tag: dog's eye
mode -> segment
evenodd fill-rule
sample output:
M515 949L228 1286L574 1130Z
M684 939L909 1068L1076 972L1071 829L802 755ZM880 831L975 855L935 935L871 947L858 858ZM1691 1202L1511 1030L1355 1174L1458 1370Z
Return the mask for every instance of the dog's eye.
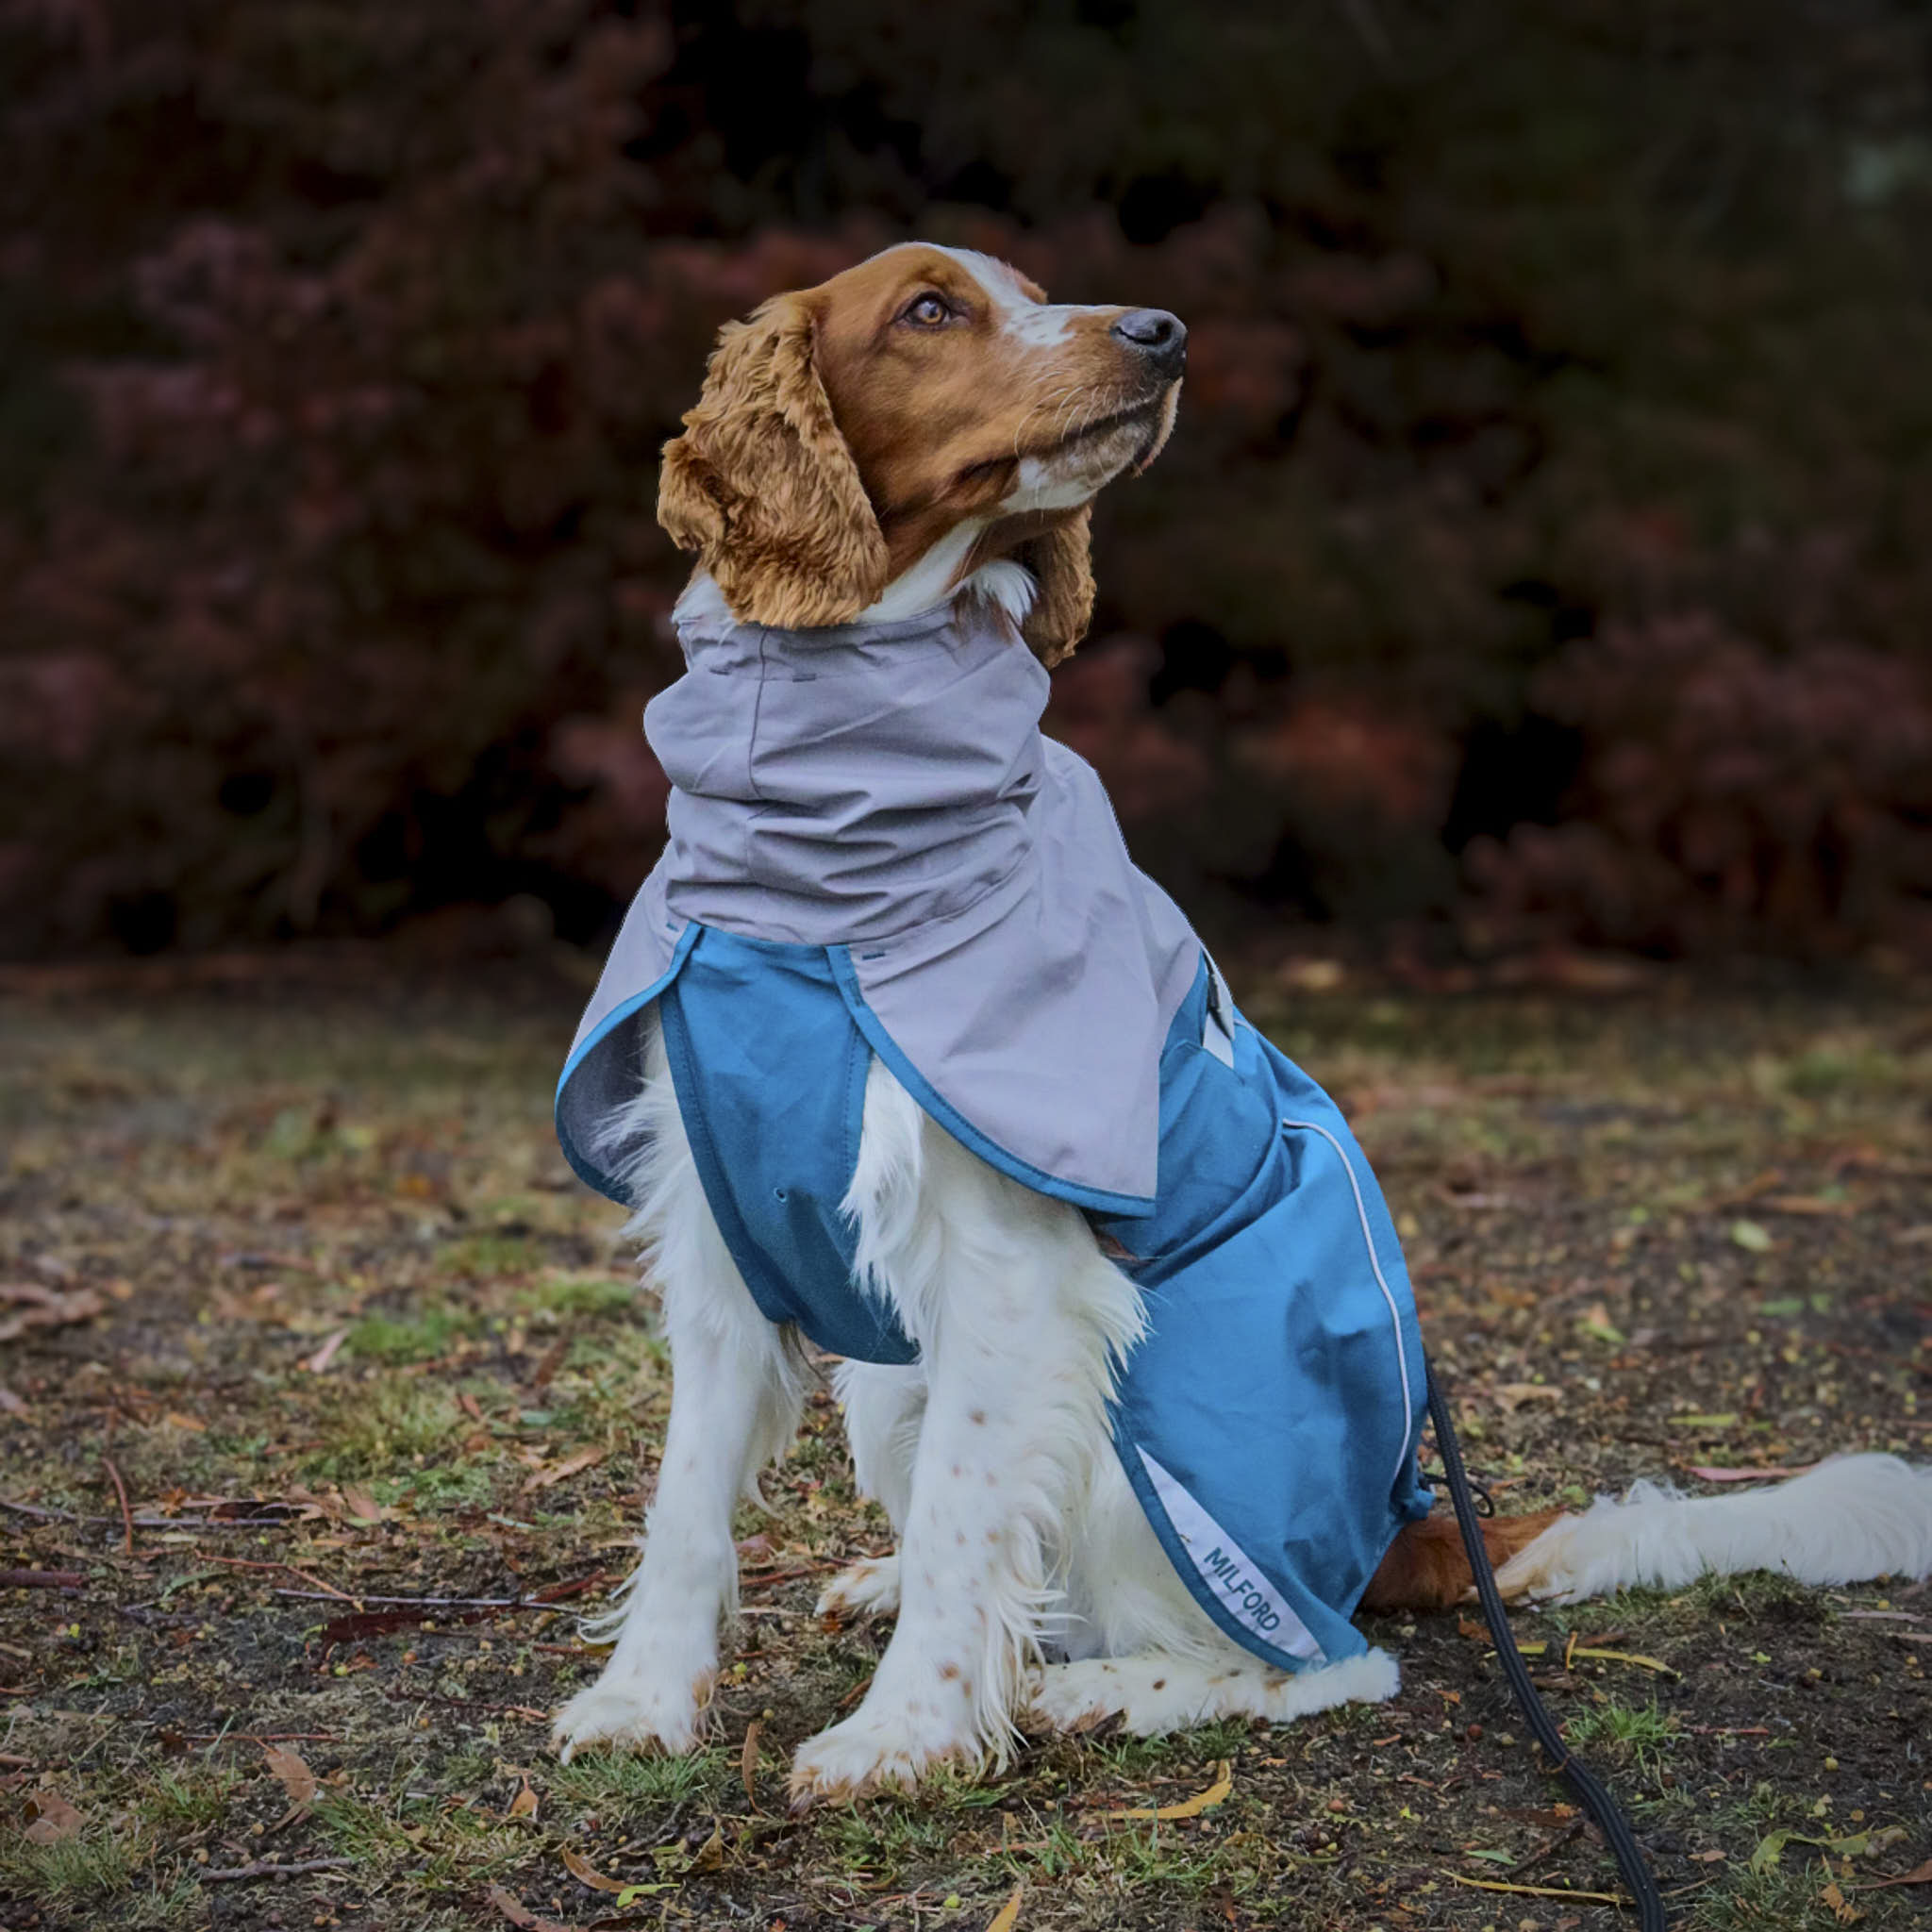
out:
M952 312L946 299L934 291L925 291L915 298L903 312L903 319L922 327L938 327L949 320Z

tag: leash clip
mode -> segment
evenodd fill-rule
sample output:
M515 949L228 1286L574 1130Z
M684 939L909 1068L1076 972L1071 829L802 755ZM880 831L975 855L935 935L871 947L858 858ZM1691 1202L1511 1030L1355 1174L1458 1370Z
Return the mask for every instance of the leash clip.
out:
M1471 1494L1475 1515L1484 1518L1493 1518L1497 1512L1493 1498L1488 1487L1479 1479L1465 1473L1464 1480ZM1446 1472L1437 1474L1422 1472L1422 1478L1432 1490L1448 1488Z

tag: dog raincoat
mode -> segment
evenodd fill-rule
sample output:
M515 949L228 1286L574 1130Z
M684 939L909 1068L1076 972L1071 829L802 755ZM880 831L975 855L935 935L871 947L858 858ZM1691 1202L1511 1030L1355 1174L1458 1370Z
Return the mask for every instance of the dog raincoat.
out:
M1131 862L1097 774L1038 728L1049 680L1003 612L979 599L895 624L791 632L705 617L680 625L688 673L646 708L645 733L672 782L667 849L629 910L564 1067L556 1113L562 1151L586 1182L616 1200L638 1144L610 1144L614 1111L637 1092L651 1009L661 1024L680 1114L719 1228L761 1311L838 1355L904 1364L917 1349L852 1274L857 1230L841 1210L857 1161L866 1074L875 1054L941 1126L1006 1174L1080 1208L1143 1295L1149 1332L1123 1364L1112 1423L1122 1465L1176 1571L1216 1624L1263 1660L1291 1671L1363 1652L1349 1616L1396 1530L1430 1507L1415 1460L1424 1400L1421 1337L1394 1228L1362 1154L1329 1097L1242 1019L1185 917Z

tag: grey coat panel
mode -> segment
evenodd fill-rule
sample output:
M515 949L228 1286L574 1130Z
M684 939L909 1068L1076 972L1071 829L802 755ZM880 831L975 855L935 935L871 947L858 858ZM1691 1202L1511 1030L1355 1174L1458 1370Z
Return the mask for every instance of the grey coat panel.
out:
M969 1144L1003 1151L1006 1166L1084 1206L1119 1213L1156 1195L1159 1051L1198 966L1201 945L1174 902L1133 866L1097 774L1038 729L1050 684L1008 618L986 601L972 599L897 624L793 632L706 618L680 626L688 673L647 707L644 730L672 781L668 847L632 908L581 1024L559 1093L559 1130L580 1172L608 1193L618 1191L593 1153L599 1117L635 1088L631 1019L672 974L692 926L713 926L748 938L836 948L869 1040Z

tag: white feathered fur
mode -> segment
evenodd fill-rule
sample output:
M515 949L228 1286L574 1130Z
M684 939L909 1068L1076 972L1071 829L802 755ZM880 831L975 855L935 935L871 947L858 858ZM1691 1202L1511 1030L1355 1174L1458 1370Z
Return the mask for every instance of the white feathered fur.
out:
M1111 1450L1107 1407L1118 1361L1141 1333L1141 1300L1076 1211L1000 1175L928 1120L881 1062L869 1075L858 1159L848 1197L864 1288L885 1300L922 1351L916 1369L843 1364L834 1371L861 1490L883 1504L900 1545L895 1555L853 1565L824 1594L825 1615L898 1614L891 1640L860 1707L797 1752L791 1788L800 1802L913 1782L932 1763L1005 1761L1020 1721L1077 1730L1117 1714L1133 1732L1155 1735L1225 1715L1284 1720L1349 1700L1386 1700L1399 1688L1395 1662L1381 1651L1294 1675L1270 1670L1232 1643L1196 1605L1162 1551ZM632 1220L661 1302L675 1374L673 1409L641 1563L603 1623L618 1639L601 1676L558 1713L553 1740L566 1757L587 1745L689 1751L699 1737L716 1670L719 1619L737 1607L732 1510L794 1435L809 1374L797 1337L764 1321L713 1222L686 1138L660 1041L651 1037L641 1092L608 1124L608 1148L645 1147L625 1175ZM1815 1584L1932 1571L1932 1475L1884 1456L1846 1457L1777 1489L1689 1500L1647 1484L1551 1526L1500 1574L1507 1593L1570 1601L1647 1582L1674 1588L1705 1573L1770 1567ZM1019 622L1037 587L1008 559L948 588L969 544L909 568L861 621L885 621L950 596L989 597ZM724 609L716 586L700 571L679 603L683 616Z
M1115 1368L1142 1328L1138 1292L1098 1248L1081 1215L997 1174L931 1122L881 1062L868 1076L859 1157L846 1205L858 1225L858 1269L922 1348L917 1368L842 1363L834 1371L861 1490L882 1503L900 1544L895 1555L853 1565L825 1591L820 1611L844 1617L897 1613L896 1628L860 1707L798 1750L791 1787L799 1802L911 1783L936 1762L1004 1763L1020 1723L1079 1730L1117 1713L1131 1731L1153 1735L1227 1715L1283 1721L1347 1700L1385 1700L1399 1688L1395 1662L1381 1651L1293 1676L1268 1669L1225 1639L1192 1601L1158 1545L1111 1449L1107 1410ZM565 1757L587 1745L688 1751L699 1738L717 1664L717 1625L737 1601L731 1510L793 1435L808 1374L795 1338L760 1315L712 1220L684 1133L660 1041L652 1036L641 1091L609 1124L612 1146L646 1145L626 1174L638 1235L661 1298L675 1373L673 1409L641 1562L606 1623L619 1637L602 1675L560 1711L554 1735ZM1841 1457L1778 1488L1716 1498L1681 1498L1648 1483L1551 1527L1502 1574L1506 1591L1569 1601L1643 1582L1676 1588L1705 1573L1768 1567L1817 1583L1932 1572L1932 1475L1884 1456Z
M1780 1485L1716 1497L1685 1497L1665 1486L1640 1480L1622 1501L1601 1496L1588 1512L1555 1523L1497 1574L1504 1593L1571 1604L1641 1584L1674 1590L1707 1574L1770 1570L1813 1585L1841 1584L1892 1574L1918 1578L1932 1573L1932 1469L1915 1469L1893 1456L1869 1454L1836 1457Z
M999 1174L930 1122L881 1062L868 1076L859 1158L846 1206L858 1225L858 1269L922 1349L913 1370L844 1363L835 1373L862 1488L884 1505L900 1545L893 1557L855 1565L824 1593L826 1614L898 1611L894 1632L860 1707L798 1751L791 1780L796 1798L844 1797L915 1779L931 1764L1005 1762L1021 1719L1076 1728L1119 1712L1137 1732L1162 1732L1228 1713L1284 1718L1354 1698L1388 1698L1398 1686L1394 1663L1382 1652L1295 1676L1266 1669L1223 1636L1196 1606L1162 1553L1113 1456L1107 1413L1115 1366L1142 1327L1137 1291L1101 1252L1081 1215ZM619 1639L602 1675L558 1714L554 1739L566 1757L589 1744L688 1751L699 1736L717 1665L717 1620L736 1605L731 1508L794 1431L804 1387L796 1342L760 1315L712 1221L680 1121L660 1041L651 1039L642 1090L609 1124L611 1145L646 1145L625 1176L674 1359L673 1408L641 1561L607 1623Z

